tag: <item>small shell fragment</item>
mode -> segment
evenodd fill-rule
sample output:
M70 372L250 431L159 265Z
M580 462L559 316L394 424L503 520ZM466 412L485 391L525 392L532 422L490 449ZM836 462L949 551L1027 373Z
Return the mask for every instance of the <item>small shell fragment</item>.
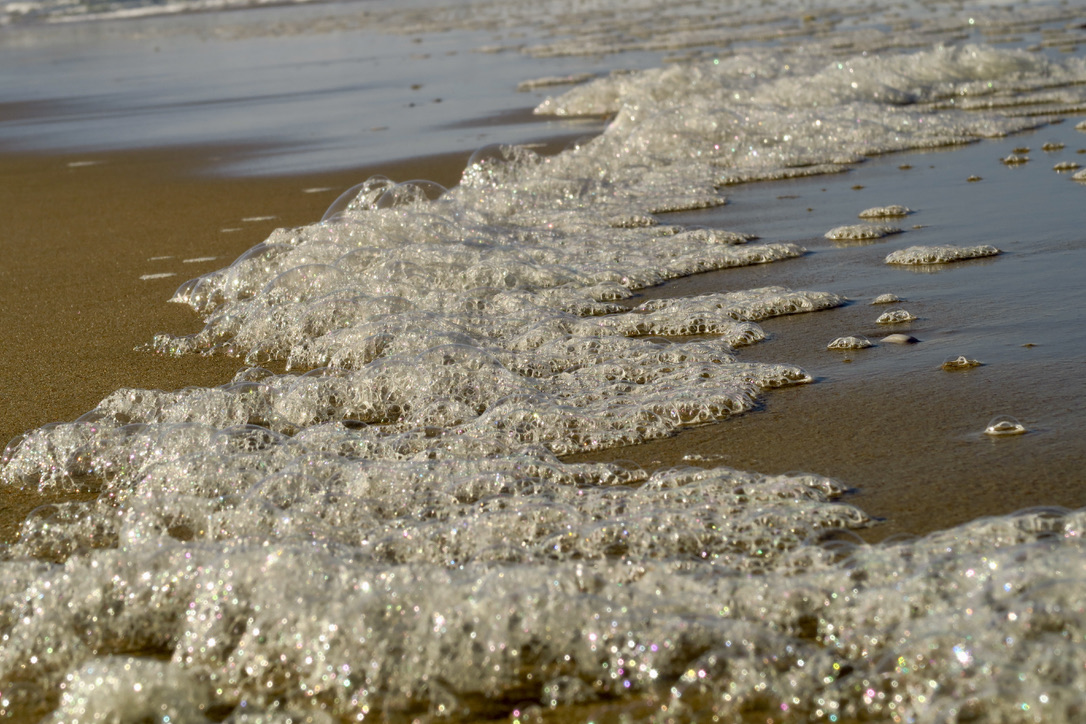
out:
M898 309L880 315L876 321L877 324L893 324L907 322L917 319L916 315L914 315L906 310L902 309Z

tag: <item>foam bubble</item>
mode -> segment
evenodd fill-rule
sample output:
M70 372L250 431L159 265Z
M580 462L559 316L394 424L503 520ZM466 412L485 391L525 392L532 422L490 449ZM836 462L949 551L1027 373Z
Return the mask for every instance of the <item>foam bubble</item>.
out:
M984 431L987 435L999 437L1020 435L1027 432L1026 428L1014 417L1007 415L1001 415L994 418L989 422Z
M904 217L913 212L907 207L900 205L891 205L889 206L873 207L860 212L858 216L865 219L874 218L881 218Z
M872 341L862 336L849 336L836 338L827 345L827 349L836 350L850 350L867 348L873 346Z
M964 246L946 245L937 246L915 246L893 252L886 257L885 262L889 264L914 265L947 263L955 261L999 255L1001 250L989 245Z
M907 322L917 319L916 315L904 309L899 309L887 312L879 316L876 320L876 324L893 324Z
M870 304L874 305L895 303L905 301L896 295L891 293L886 293L877 296Z
M945 371L957 371L971 369L983 365L979 361L969 358L963 355L953 356L946 358L941 365L941 369Z
M856 224L836 227L825 233L825 237L834 240L872 240L882 238L892 234L901 233L901 228L887 225L865 224Z

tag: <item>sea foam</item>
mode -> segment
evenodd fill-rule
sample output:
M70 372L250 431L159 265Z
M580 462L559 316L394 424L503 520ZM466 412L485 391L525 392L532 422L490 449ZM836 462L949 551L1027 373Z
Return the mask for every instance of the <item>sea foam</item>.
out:
M562 455L643 442L749 411L772 388L812 381L796 365L743 362L736 351L765 337L761 319L833 308L846 300L832 293L773 286L638 302L637 291L697 272L800 260L805 251L792 243L756 243L748 233L670 225L660 212L723 205L728 183L841 171L870 154L951 144L1022 130L1040 121L999 111L1025 109L1056 87L1073 95L1086 78L1081 62L975 45L840 56L813 42L597 79L542 104L544 112L614 114L602 136L549 158L525 148L493 147L475 154L455 188L374 178L354 189L318 223L278 231L229 266L182 285L175 297L207 320L194 336L159 335L150 346L160 354L233 354L247 366L221 387L116 391L79 420L43 427L13 441L3 454L2 480L52 493L98 492L96 500L58 502L33 511L0 559L1 709L55 720L162 717L186 721L473 719L537 708L628 704L627 715L692 720L769 712L796 721L855 719L1073 721L1084 689L1084 513L1046 509L981 521L914 540L868 547L847 532L873 521L844 500L845 485L815 474L768 475L720 467L647 470L633 464L563 461ZM984 110L962 111L950 100L985 98Z

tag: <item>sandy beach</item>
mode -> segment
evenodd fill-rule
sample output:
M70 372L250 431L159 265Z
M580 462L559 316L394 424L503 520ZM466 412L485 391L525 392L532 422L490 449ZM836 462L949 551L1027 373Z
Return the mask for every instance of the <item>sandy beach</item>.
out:
M0 543L16 581L10 609L72 586L39 618L1 612L5 644L25 658L0 671L0 714L29 722L78 699L75 690L108 709L147 681L164 681L161 697L215 721L241 722L250 703L398 717L554 721L742 711L752 721L801 721L841 705L832 722L898 716L871 692L922 713L938 678L953 719L1003 680L967 666L986 659L1000 672L1043 671L1047 656L1077 659L1043 637L1045 615L1082 615L1073 584L1062 610L1042 577L1079 571L1077 522L1086 508L1086 416L1080 382L1086 367L1083 213L1086 186L1069 175L1086 157L1083 105L1065 99L1058 112L1036 111L1036 129L940 147L833 160L821 176L719 186L728 202L668 214L608 216L600 239L575 204L625 188L585 176L579 192L515 188L504 217L477 199L478 211L409 212L375 232L361 219L341 218L291 250L313 274L371 273L339 309L375 344L307 380L278 358L224 396L250 415L200 416L166 393L159 408L108 414L93 469L71 458L49 479L50 448L22 463L44 481L6 486L0 507ZM118 389L215 392L248 366L242 357L152 352L155 334L192 335L205 323L189 306L167 301L184 281L222 269L278 230L314 224L344 191L375 175L455 186L479 146L521 142L547 157L600 132L613 114L568 119L532 115L532 106L616 64L606 53L520 52L541 39L501 25L502 7L479 26L454 2L449 28L390 4L327 6L12 28L0 57L26 62L0 105L0 442L81 418ZM585 410L626 411L590 405L633 383L612 370L591 383L592 353L555 373L497 332L465 345L466 309L495 329L554 313L573 345L594 337L579 323L653 314L646 304L769 287L839 296L825 310L757 319L765 340L733 350L738 364L801 367L810 383L759 388L753 408L630 446L607 446L575 427L583 384ZM522 279L559 279L584 238L639 270L602 238L629 233L631 250L656 227L670 230L644 246L672 244L681 227L749 235L736 249L793 247L789 259L681 275L641 288L616 271L595 293L554 312L530 295L576 287ZM436 394L432 422L415 424L390 392L390 411L337 419L338 392L290 419L283 401L302 389L374 370L370 388L408 379L426 390L440 377L478 407L467 414ZM696 44L642 48L646 33L628 29L598 42L630 45L627 69L714 63ZM821 18L759 17L753 58L789 34L848 38L851 9L819 30ZM890 251L945 244L994 244L999 255L942 265L888 265ZM857 242L826 237L868 208L907 205L886 235ZM547 375L562 379L560 413L590 451L552 455L575 445L538 423ZM1080 28L1037 24L1021 31L1061 42L1042 51L1080 56ZM320 300L319 278L293 296L268 294L267 310ZM1032 647L1023 655L995 633L982 649L981 634L1015 624ZM983 432L997 414L1019 419L1026 433L998 439ZM868 337L871 347L840 352L826 346L844 334ZM75 642L53 662L35 653L52 638ZM664 378L705 349L689 347L655 373ZM683 388L639 419L683 409ZM987 588L966 592L980 561L993 572ZM436 280L460 262L482 281ZM523 222L538 199L559 223ZM916 318L887 326L875 318L900 307ZM449 684L445 668L492 673ZM421 257L380 265L400 245ZM652 144L634 178L654 176ZM668 334L661 347L715 338ZM1077 698L1075 683L1063 683L1052 701ZM1062 622L1066 640L1082 646L1081 630ZM942 364L960 356L978 363L958 371ZM397 33L379 32L384 17L404 23ZM98 556L117 576L97 582ZM871 303L888 292L901 298L891 307ZM629 331L638 345L660 337ZM116 674L123 656L137 674ZM251 399L267 394L269 415ZM284 311L276 322L304 326ZM1018 43L1002 29L993 42Z

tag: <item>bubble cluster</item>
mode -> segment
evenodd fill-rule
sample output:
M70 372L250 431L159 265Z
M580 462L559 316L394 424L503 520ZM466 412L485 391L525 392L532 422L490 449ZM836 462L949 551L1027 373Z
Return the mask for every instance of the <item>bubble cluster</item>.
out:
M882 238L889 235L901 233L901 228L888 225L864 224L855 224L836 227L825 233L825 237L832 240L855 241L872 240Z
M885 293L875 297L871 303L873 305L877 305L895 303L905 301L893 293Z
M876 207L870 208L860 212L858 216L862 219L904 217L913 212L907 207L900 205L889 205L891 206Z
M899 309L884 313L876 319L876 323L884 325L890 324L894 324L912 321L918 317L905 309Z
M949 357L944 360L940 367L945 371L957 371L970 369L983 365L977 360L969 358L963 355Z
M935 246L914 246L890 253L884 261L888 264L912 265L939 264L962 260L999 255L1001 250L989 245L964 246L948 245L937 245Z
M867 348L873 346L873 342L861 335L859 336L852 336L840 337L833 340L827 345L827 349L834 350L851 350Z

